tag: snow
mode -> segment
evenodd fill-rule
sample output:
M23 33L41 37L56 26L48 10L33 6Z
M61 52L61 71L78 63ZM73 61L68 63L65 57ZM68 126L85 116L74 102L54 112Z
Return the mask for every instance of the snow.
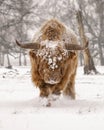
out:
M14 68L10 70L2 67L0 69L0 130L14 130L12 129L19 130L72 130L77 130L75 129L84 130L102 130L104 129L104 67L100 67L97 67L98 70L103 73L102 75L83 75L83 69L82 67L78 67L77 75L76 80L76 96L77 94L76 100L72 100L62 96L58 97L58 99L52 102L52 106L50 107L43 106L42 103L44 104L44 100L39 99L39 90L33 86L32 82L31 81L30 71L30 67L14 67Z
M74 0L73 4L74 2L74 6L76 11L80 10L80 8L77 1L75 0Z
M42 45L47 47L45 48L50 48L54 50L58 45L59 43L60 45L60 41L50 41L52 40L48 41L50 40L44 40L46 41L42 41L41 44Z

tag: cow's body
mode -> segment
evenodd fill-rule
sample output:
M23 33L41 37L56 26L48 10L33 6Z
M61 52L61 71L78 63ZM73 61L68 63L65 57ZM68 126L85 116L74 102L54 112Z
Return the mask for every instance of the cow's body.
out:
M38 87L39 87L40 91L40 96L47 96L51 93L56 94L60 94L61 91L63 91L65 95L69 95L70 96L74 99L75 99L75 77L76 73L78 56L76 51L67 51L63 50L67 44L78 44L77 39L75 35L71 30L67 30L62 24L58 23L55 23L58 21L54 20L52 20L47 24L43 26L46 26L42 28L38 34L39 37L34 37L33 42L38 42L42 44L43 46L44 42L42 42L47 40L52 42L49 43L52 44L48 48L45 46L40 50L44 50L43 51L42 54L38 55L35 53L34 54L34 50L30 50L30 56L32 68L31 72L32 74L32 80L34 84ZM57 52L55 52L55 54L54 58L58 58L61 60L62 60L66 60L62 63L64 68L67 68L64 70L61 71L65 71L64 74L63 74L60 82L55 84L50 82L51 83L46 83L42 77L41 74L43 70L44 72L44 63L40 61L42 60L40 55L41 55L44 53L48 53L52 51L54 44L58 44L55 46L61 46L60 49L61 51L58 52L59 49L57 48L55 48ZM53 25L51 24L57 24L52 26L56 26L60 24L60 26L58 29L58 31L62 31L56 36L56 40L51 34L51 30L48 30L49 28L48 27ZM45 28L45 31L47 26L47 28L48 35L50 31L50 36L45 36L45 34L43 34ZM60 58L62 57L62 53L70 53L68 58L67 54L64 55L66 56L62 59ZM53 71L53 75L55 78L60 75L58 75L54 76L55 70L55 66L53 65L54 70L51 71ZM49 70L51 66L51 59L49 58L50 65L46 67L48 67ZM38 68L41 63L42 70L41 68L41 72L39 72L39 68ZM58 45L59 44L55 43L59 41L62 41L62 44ZM60 57L59 57L58 53L59 54L60 52ZM48 50L50 48L52 48L52 49ZM56 67L58 66L57 64ZM45 56L44 58L46 58Z
M40 96L43 97L47 97L51 94L54 94L59 95L62 91L64 95L71 96L72 99L75 99L75 80L76 72L77 68L78 58L77 50L83 50L88 46L82 47L78 44L78 42L76 36L73 32L73 31L67 29L63 24L58 21L54 19L50 19L52 20L47 21L35 35L32 41L32 43L22 44L17 41L16 42L20 47L29 49L30 48L31 49L29 53L30 55L31 64L32 68L31 70L32 78L33 83L40 89Z

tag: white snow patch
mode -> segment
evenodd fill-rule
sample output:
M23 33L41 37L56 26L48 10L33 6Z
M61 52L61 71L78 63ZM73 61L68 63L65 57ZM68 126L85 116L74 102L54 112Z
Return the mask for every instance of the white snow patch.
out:
M49 57L48 62L49 65L52 64L52 59L50 58Z
M43 42L43 43L46 47L47 48L55 49L58 45L59 41L50 41L46 40L44 41Z

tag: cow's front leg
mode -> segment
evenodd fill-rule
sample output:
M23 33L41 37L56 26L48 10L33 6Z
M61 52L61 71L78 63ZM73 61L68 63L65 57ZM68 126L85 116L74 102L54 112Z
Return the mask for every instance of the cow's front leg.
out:
M57 95L57 96L61 94L61 91L60 84L56 84L58 85L54 85L52 89L52 94Z
M39 86L40 92L41 105L42 104L44 106L50 107L52 102L53 100L54 102L54 98L52 93L53 85L48 84L44 83L43 83Z
M40 91L40 97L48 97L50 93L50 88L49 90L48 84L47 84L43 82L39 87Z

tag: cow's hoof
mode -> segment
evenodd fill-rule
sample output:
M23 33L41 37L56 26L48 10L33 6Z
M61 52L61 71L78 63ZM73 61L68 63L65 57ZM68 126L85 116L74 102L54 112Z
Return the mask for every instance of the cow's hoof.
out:
M48 102L46 105L46 107L51 107L51 102Z
M58 99L59 101L60 95L51 94L47 97L40 97L40 100L39 101L41 105L47 107L51 107L53 102L57 101Z
M50 107L51 106L51 102L48 97L40 97L39 101L40 105L46 107Z
M60 95L53 94L48 97L50 101L55 101L59 99Z

